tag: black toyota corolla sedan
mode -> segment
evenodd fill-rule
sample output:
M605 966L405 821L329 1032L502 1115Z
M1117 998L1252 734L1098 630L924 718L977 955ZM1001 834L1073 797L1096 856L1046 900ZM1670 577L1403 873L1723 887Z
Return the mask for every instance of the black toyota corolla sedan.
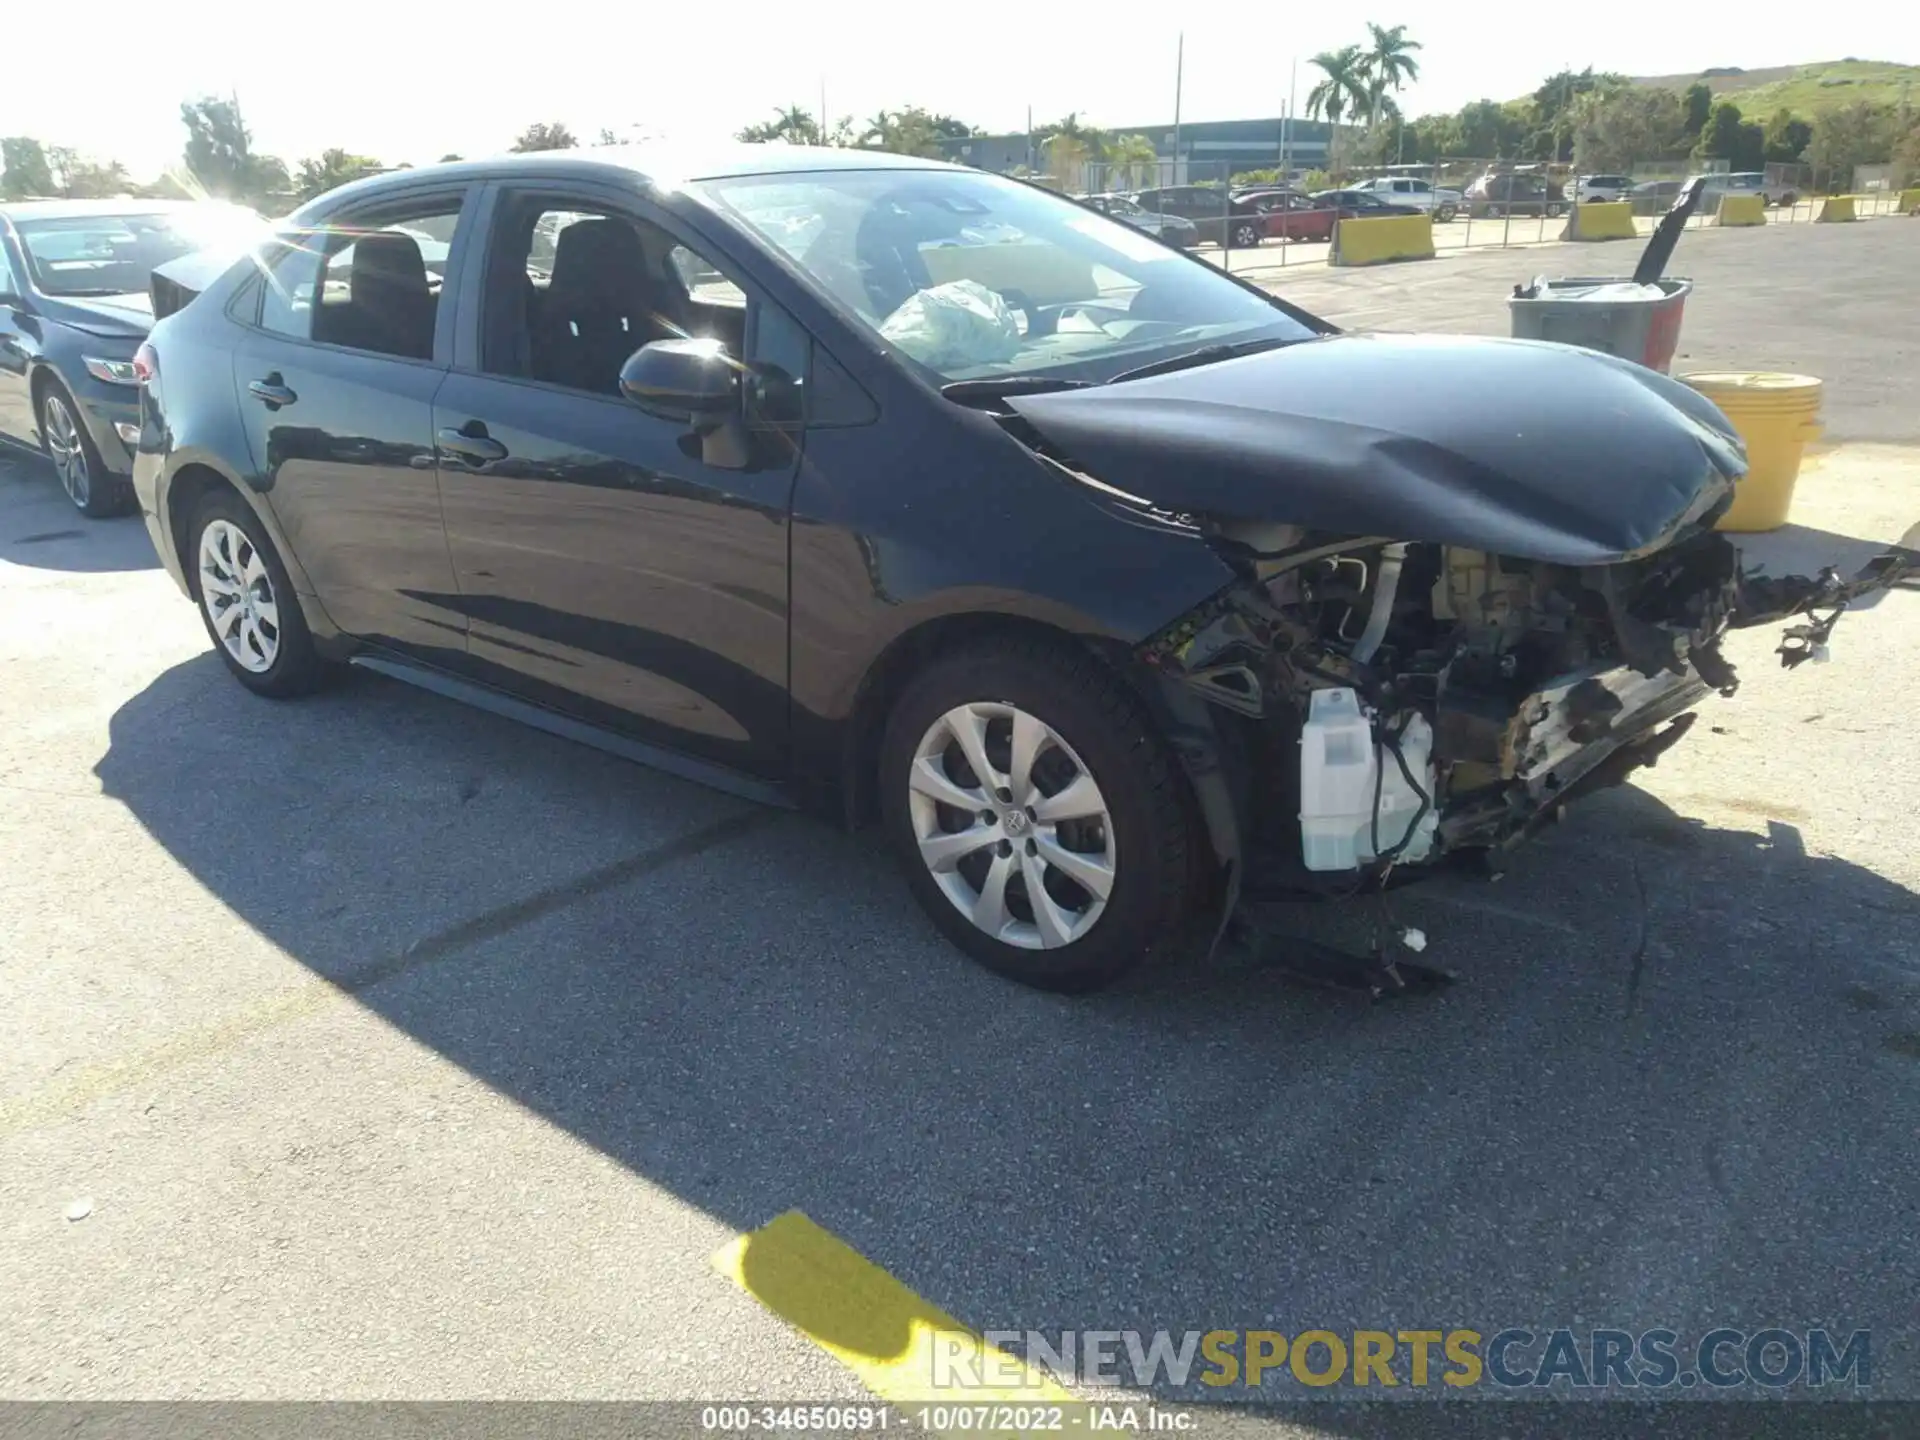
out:
M127 507L132 448L138 436L138 398L131 357L150 327L149 275L156 266L228 240L239 244L262 226L258 216L242 208L216 203L121 200L50 200L0 205L0 439L44 449L71 503L91 518L111 515Z
M1735 549L1713 529L1745 464L1738 438L1715 407L1664 375L1587 351L1519 341L1350 335L1108 218L1026 183L916 159L768 146L704 155L607 150L430 167L359 182L313 202L257 254L164 267L154 282L159 323L136 361L145 385L135 487L155 544L236 680L262 696L293 696L350 661L734 791L886 826L921 904L956 944L999 972L1051 989L1088 989L1122 972L1191 912L1221 916L1248 893L1343 893L1511 844L1580 792L1617 781L1679 738L1700 700L1735 683L1718 646L1729 627L1791 617L1794 656L1824 643L1831 615L1801 611L1892 580L1907 558L1893 554L1860 579L1743 581Z

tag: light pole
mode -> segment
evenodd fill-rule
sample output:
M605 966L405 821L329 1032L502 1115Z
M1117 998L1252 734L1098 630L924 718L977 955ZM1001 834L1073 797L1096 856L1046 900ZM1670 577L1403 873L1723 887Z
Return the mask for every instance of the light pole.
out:
M1170 183L1181 184L1180 147L1180 129L1182 89L1184 58L1184 32L1181 31L1177 43L1176 72L1176 87L1172 144L1172 178Z

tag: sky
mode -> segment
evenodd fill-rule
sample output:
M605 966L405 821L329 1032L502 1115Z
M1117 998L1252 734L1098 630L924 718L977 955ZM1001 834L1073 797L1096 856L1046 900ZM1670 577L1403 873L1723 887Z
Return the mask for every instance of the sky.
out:
M1920 64L1920 7L1869 0L1827 0L1810 35L1805 6L1727 8L1665 0L1611 0L1570 23L1548 5L1405 0L1367 10L1321 5L1136 5L1057 0L1020 7L834 0L821 4L617 5L578 0L487 7L396 1L240 8L226 0L94 0L81 37L66 6L26 4L8 22L13 60L0 87L0 135L29 134L100 161L119 159L142 181L179 162L182 99L236 93L260 151L293 162L335 146L395 165L502 152L529 122L562 121L586 141L604 125L627 138L720 139L790 103L852 117L915 103L998 132L1074 112L1099 127L1166 125L1174 116L1177 43L1184 32L1181 115L1186 121L1279 116L1297 57L1299 105L1310 85L1312 53L1365 39L1365 19L1404 25L1421 44L1422 79L1400 97L1407 114L1448 111L1479 97L1515 98L1564 66L1661 75L1730 64L1750 68L1852 57Z

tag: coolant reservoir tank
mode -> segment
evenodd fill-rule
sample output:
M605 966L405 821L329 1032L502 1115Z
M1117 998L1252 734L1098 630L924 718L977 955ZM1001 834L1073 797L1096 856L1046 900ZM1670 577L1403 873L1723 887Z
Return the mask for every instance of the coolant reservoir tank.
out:
M1398 744L1418 788L1411 786L1391 752L1374 742L1371 721L1353 688L1338 687L1313 691L1301 737L1301 833L1304 864L1311 871L1352 870L1375 859L1376 827L1380 852L1392 851L1413 829L1413 836L1395 858L1414 862L1430 855L1438 818L1435 805L1421 798L1435 795L1431 730L1424 718L1416 715L1406 718Z

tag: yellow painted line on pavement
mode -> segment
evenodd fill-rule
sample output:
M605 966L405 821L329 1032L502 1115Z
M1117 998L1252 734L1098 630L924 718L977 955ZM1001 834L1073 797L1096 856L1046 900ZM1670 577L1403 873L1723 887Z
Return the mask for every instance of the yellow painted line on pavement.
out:
M978 1334L922 1297L798 1211L790 1211L730 1243L713 1257L715 1267L768 1310L847 1367L876 1396L895 1405L1035 1406L1068 1403L1075 1396L1017 1357L987 1345Z

